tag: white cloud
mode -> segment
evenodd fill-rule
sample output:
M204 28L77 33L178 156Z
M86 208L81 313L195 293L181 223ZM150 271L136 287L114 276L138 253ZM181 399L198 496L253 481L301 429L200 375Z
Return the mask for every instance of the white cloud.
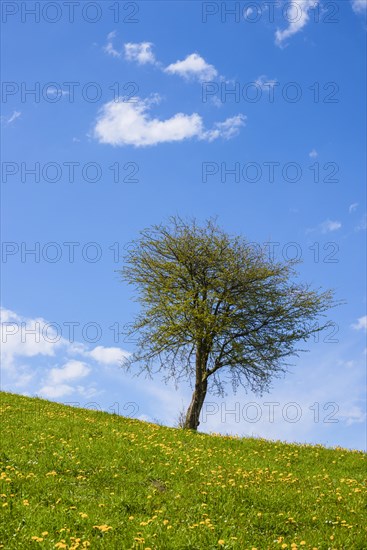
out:
M1 362L3 367L10 369L13 367L15 359L20 356L27 357L33 357L38 355L49 356L55 356L55 351L67 343L57 333L54 327L41 318L29 319L18 315L13 311L1 308L1 325L0 329L1 339Z
M360 221L356 227L355 226L355 231L365 231L367 228L367 215L365 214L360 220Z
M121 348L113 347L108 347L98 346L91 351L87 354L98 362L107 365L119 365L123 359L129 356L128 352L124 352Z
M21 112L19 111L14 110L12 114L6 117L7 116L1 116L1 120L4 124L9 125L11 124L21 116Z
M116 365L118 361L129 355L128 352L116 347L110 347L98 346L91 350L83 343L63 338L62 325L50 323L42 318L30 319L17 314L9 309L1 308L0 336L1 340L1 361L4 391L12 391L19 388L35 391L39 384L43 387L36 391L45 397L56 398L73 393L88 397L97 393L92 382L87 386L80 386L76 384L80 379L85 378L94 371L89 363L91 359L105 365ZM83 357L82 361L77 358Z
M200 81L211 80L218 76L218 72L214 66L207 63L203 57L196 53L189 54L184 60L179 60L169 65L165 69L162 65L156 58L152 50L154 44L150 42L145 42L135 43L129 42L124 44L124 56L126 60L136 62L140 65L151 64L158 66L164 72L171 74L175 74L188 80L192 79ZM107 42L103 49L107 54L117 58L122 58L122 53L116 49L113 44L113 40L116 36L116 30L107 34Z
M210 141L221 136L227 139L236 135L240 126L244 124L244 115L238 115L220 123L216 123L213 130L208 131L204 129L203 121L200 115L196 113L189 115L180 112L170 118L163 120L156 118L151 118L148 112L152 104L152 99L137 99L135 103L121 101L117 102L113 101L106 103L101 109L94 128L94 134L100 143L106 143L117 146L131 145L137 147L152 146L160 143L181 141L194 138Z
M61 98L64 96L70 96L70 91L61 89L58 85L50 84L46 89L45 93L46 97L50 97L49 96L53 97L58 96L56 97Z
M274 79L271 80L266 77L265 75L261 75L256 79L255 84L263 90L265 90L269 91L270 88L274 87L277 83L278 82Z
M53 398L59 398L74 393L75 390L74 387L66 384L61 384L56 386L52 385L46 385L41 388L38 393L40 397L48 398L52 399Z
M319 0L294 0L288 4L289 6L285 13L288 21L288 26L286 29L282 30L277 29L275 36L275 43L279 46L283 46L284 41L303 29L310 19L309 14L309 10L315 7Z
M142 42L140 43L125 43L124 46L125 54L125 58L129 61L136 61L139 65L148 64L155 64L156 60L154 55L152 49L153 44L149 42Z
M107 42L103 49L107 54L112 56L118 58L122 57L122 53L116 50L113 45L113 39L114 39L116 35L116 31L111 31L107 36Z
M315 158L318 157L318 152L314 149L312 149L309 154L310 159L311 158Z
M21 112L15 110L9 118L8 117L7 124L11 124L13 122L18 118L21 116Z
M352 328L356 330L367 330L367 315L366 315L359 318L358 317L357 323L353 324L352 323Z
M232 138L238 135L240 128L244 126L246 121L246 117L240 114L233 117L226 119L224 122L216 123L215 122L214 129L209 131L204 134L206 137L204 138L209 140L207 141L212 141L220 137L227 140Z
M70 360L59 368L53 368L48 372L45 384L39 391L39 395L50 398L57 398L72 394L76 391L83 393L84 387L76 387L69 384L87 376L88 376L91 370L86 363L75 360Z
M351 0L351 3L353 11L357 14L363 14L366 12L367 4L367 0Z
M350 213L354 212L357 208L359 203L352 203L349 207L349 213Z
M209 81L218 76L218 73L214 66L209 64L197 53L194 53L187 56L184 60L173 63L166 67L164 71L170 74L176 74L186 79L196 79L200 81Z
M49 382L53 384L58 384L69 381L75 380L87 376L90 372L90 368L83 362L75 360L70 360L64 365L60 368L52 368L49 373L48 378Z
M361 407L353 405L348 408L342 409L340 416L340 419L345 422L348 427L356 423L365 423L367 418L366 412L363 411Z
M341 228L342 224L338 221L327 220L322 223L321 222L320 228L322 233L327 233L335 231Z

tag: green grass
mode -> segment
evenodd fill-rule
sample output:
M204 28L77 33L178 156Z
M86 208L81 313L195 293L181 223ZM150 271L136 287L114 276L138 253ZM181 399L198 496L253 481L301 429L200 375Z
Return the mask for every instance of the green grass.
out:
M322 549L367 549L366 476L366 453L341 449L327 449L321 446L296 445L251 438L242 439L188 432L104 413L69 407L39 399L1 393L1 509L3 516L0 548L69 548L180 550L313 548Z

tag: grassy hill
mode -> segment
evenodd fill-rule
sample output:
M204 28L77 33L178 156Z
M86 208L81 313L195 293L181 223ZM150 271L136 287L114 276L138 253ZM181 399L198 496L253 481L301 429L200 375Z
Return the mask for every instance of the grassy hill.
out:
M341 449L328 449L318 446L294 445L249 438L243 439L192 433L104 413L69 407L43 400L1 393L1 509L3 516L0 539L0 547L7 549L43 548L140 550L283 549L367 549L366 472L366 453Z

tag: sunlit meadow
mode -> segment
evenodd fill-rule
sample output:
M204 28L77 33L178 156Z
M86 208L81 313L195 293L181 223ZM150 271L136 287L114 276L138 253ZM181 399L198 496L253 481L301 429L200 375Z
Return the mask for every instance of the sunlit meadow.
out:
M26 548L150 550L247 549L365 549L367 538L366 485L366 453L338 448L328 449L321 446L299 445L249 438L243 439L198 433L160 426L111 414L92 411L1 392L2 447L1 452L1 499L2 521L0 547L5 549Z

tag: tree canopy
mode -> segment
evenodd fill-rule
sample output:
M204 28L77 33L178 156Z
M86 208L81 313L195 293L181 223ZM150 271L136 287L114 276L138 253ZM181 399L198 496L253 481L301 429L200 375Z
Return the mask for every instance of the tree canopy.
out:
M195 385L192 400L187 412L185 428L197 429L201 409L208 390L223 393L224 382L231 381L234 389L241 385L258 393L268 390L272 379L286 371L289 358L301 351L297 344L331 325L331 321L324 320L325 311L334 305L332 290L313 290L309 284L297 282L294 261L276 261L268 257L260 247L248 242L244 237L228 235L212 218L201 225L195 220L186 221L178 217L172 217L167 224L156 225L141 231L139 238L131 243L120 273L123 280L134 286L137 292L135 297L142 309L130 327L129 334L136 337L136 349L124 364L128 369L136 365L149 374L162 370L166 380L190 379Z

